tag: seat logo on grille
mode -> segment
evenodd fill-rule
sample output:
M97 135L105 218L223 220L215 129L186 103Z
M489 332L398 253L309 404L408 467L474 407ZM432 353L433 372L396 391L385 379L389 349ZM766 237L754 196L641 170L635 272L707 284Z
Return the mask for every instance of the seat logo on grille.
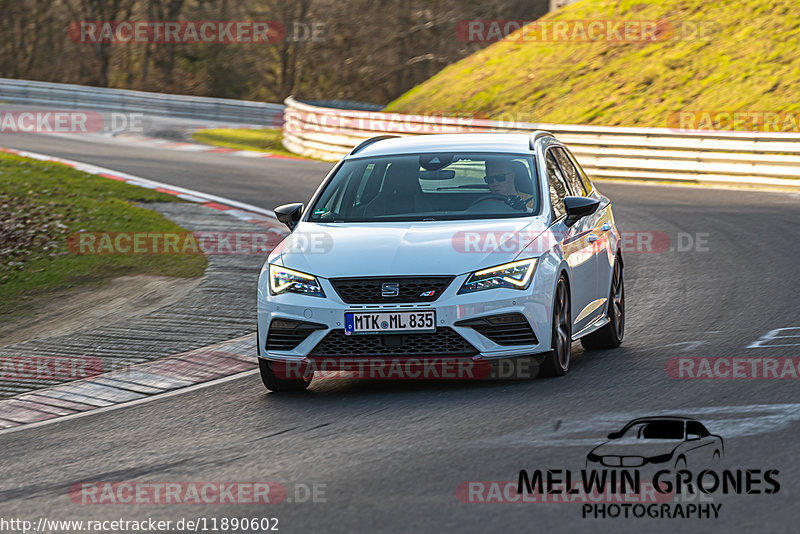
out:
M399 283L395 282L384 282L381 286L381 297L399 297Z

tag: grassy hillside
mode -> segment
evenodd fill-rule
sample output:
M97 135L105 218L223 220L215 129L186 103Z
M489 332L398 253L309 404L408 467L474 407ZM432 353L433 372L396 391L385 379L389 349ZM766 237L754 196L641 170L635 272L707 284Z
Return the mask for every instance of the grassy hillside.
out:
M678 31L661 33L655 42L630 42L520 41L520 32L450 66L390 104L388 111L475 113L497 118L504 112L516 112L515 119L535 122L667 127L668 117L682 111L727 110L800 113L796 84L800 77L800 7L795 0L747 0L712 2L705 0L664 0L647 3L633 0L583 0L539 20L660 20ZM682 37L681 32L691 33L698 25L711 33L705 38Z

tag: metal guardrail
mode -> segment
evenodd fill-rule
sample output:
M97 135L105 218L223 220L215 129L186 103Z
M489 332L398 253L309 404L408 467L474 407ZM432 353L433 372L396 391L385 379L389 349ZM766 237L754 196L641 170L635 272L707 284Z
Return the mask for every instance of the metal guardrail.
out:
M35 105L60 106L90 110L129 113L139 113L205 120L215 120L273 127L279 127L282 123L283 105L270 103L156 93L150 92L113 89L67 84L0 78L0 101Z
M429 117L380 112L333 109L302 103L289 96L286 100L283 144L290 150L299 154L335 162L361 141L371 136L389 133L404 135L425 133L508 132L530 132L538 128L550 131L569 146L588 174L594 178L621 179L771 186L790 189L800 189L800 134L788 133L713 131L680 131L663 128L635 128L501 122L463 117Z

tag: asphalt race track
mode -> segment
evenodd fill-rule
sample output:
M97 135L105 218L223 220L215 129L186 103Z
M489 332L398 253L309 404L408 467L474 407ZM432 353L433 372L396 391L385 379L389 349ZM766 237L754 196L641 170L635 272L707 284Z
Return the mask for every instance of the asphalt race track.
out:
M666 370L672 358L711 357L748 358L747 370L755 360L777 359L780 365L800 359L800 243L800 194L608 183L598 187L613 200L618 226L624 231L646 232L670 239L661 251L629 250L625 255L627 321L624 345L615 351L583 352L575 343L571 370L565 378L522 381L368 381L333 379L318 380L304 394L269 394L255 375L142 404L0 435L0 516L30 519L186 519L235 517L278 518L281 532L524 532L560 530L688 532L692 531L795 532L800 512L800 472L796 448L800 435L800 388L794 379L673 379ZM726 469L778 470L779 492L703 497L722 506L716 519L583 518L582 503L540 503L472 502L459 488L468 481L514 481L521 469L582 470L588 451L634 417L664 414L693 416L725 439L725 454L721 464ZM0 145L61 156L269 208L291 201L306 201L331 165L312 161L256 160L215 153L197 154L129 145L99 136L28 136L3 134ZM285 502L267 505L239 504L76 504L67 494L73 483L102 482L277 481L288 488ZM305 498L308 487L317 489L317 503ZM684 502L704 502L696 495L684 497Z

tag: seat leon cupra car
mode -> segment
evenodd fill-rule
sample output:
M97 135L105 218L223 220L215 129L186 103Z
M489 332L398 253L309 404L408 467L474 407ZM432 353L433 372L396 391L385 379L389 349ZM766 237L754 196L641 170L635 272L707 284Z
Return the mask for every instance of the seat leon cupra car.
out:
M536 131L529 135L497 133L374 137L363 142L337 163L305 206L299 203L279 206L274 213L292 232L271 252L259 275L257 308L259 365L265 386L274 391L305 389L317 370L352 369L355 362L407 370L405 377L437 378L410 370L429 361L486 363L532 361L538 376L562 376L569 370L572 342L580 339L585 349L618 347L623 337L625 316L620 235L614 223L610 201L597 190L566 146L548 132Z

